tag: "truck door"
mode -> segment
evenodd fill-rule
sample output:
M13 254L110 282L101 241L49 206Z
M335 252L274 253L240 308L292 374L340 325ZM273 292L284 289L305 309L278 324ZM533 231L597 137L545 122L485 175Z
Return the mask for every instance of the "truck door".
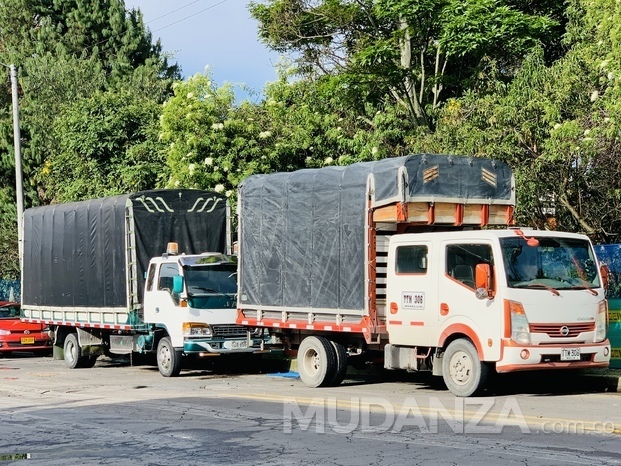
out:
M400 242L392 242L389 254L388 287L387 291L388 305L386 322L391 344L409 346L430 346L437 333L438 319L438 272L439 266L432 243L428 241L416 241Z
M481 299L477 297L475 284L476 268L478 264L488 264L491 270L492 280L492 289L497 291L492 244L483 241L461 242L447 242L442 243L441 259L440 263L444 269L440 275L439 289L441 290L439 306L440 310L439 321L441 331L448 335L454 333L467 334L473 342L480 350L485 352L487 358L500 351L501 321L502 315L501 300L487 297Z
M165 324L170 332L172 327L176 327L171 320L179 319L183 318L175 311L179 297L173 293L173 277L180 275L179 267L176 262L169 263L151 264L149 270L144 297L144 309L145 321L151 323L158 323Z

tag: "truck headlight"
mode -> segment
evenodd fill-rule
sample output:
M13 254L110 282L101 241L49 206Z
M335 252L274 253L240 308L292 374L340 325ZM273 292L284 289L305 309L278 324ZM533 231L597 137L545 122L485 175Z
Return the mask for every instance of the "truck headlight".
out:
M183 335L186 337L210 337L214 335L211 328L208 324L200 323L187 322L183 324Z
M598 314L596 319L595 332L594 342L598 343L605 340L608 328L608 307L607 302L608 301L604 300L599 303L598 308Z
M515 301L505 300L505 307L509 314L508 318L510 323L511 337L512 340L519 344L526 345L531 345L531 340L529 323L522 304Z

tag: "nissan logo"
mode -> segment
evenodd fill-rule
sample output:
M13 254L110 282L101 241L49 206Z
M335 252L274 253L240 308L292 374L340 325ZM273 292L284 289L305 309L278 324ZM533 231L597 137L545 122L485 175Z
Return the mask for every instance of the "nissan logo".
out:
M570 332L569 328L566 326L562 326L560 329L560 334L563 336L568 336Z

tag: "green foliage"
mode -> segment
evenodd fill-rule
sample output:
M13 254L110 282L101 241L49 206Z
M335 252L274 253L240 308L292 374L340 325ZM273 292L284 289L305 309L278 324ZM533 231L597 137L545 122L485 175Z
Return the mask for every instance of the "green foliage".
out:
M145 28L140 14L135 11L126 11L123 0L107 0L95 3L85 0L54 2L39 0L8 0L0 4L0 62L17 64L19 71L19 81L21 88L20 106L22 137L22 161L25 183L26 207L48 201L55 196L49 194L49 187L42 184L43 178L37 175L44 162L54 158L60 144L57 139L58 131L50 131L56 126L55 119L67 108L99 91L128 89L161 102L167 97L170 84L178 76L177 65L169 66L159 44L151 45L151 36ZM10 100L0 102L3 106L0 115L0 178L3 186L14 186L12 126Z
M40 183L48 188L51 201L65 202L154 188L165 174L165 163L162 153L162 145L157 143L155 138L160 107L157 102L127 91L99 92L68 107L56 118L54 130L58 148L54 157L47 160L41 171Z
M354 107L362 95L371 105L382 105L387 97L404 108L413 124L431 129L435 127L435 115L444 100L462 95L478 76L488 56L497 61L506 78L511 78L524 55L537 44L550 44L550 48L558 48L559 28L559 2L544 2L537 8L518 2L499 2L495 0L385 0L352 2L348 0L270 0L266 3L251 4L250 11L260 24L260 35L267 45L278 51L296 53L299 75L311 79L325 75L337 75L350 81L350 92L342 95Z
M8 219L8 216L2 216L0 219L6 218L8 220L0 220L0 237L3 239L0 242L0 256L2 259L0 262L0 278L6 280L20 280L20 271L18 249L18 242L16 222ZM5 198L6 194L4 190L0 190L0 206L11 205L11 200ZM13 219L17 218L13 201L12 205L13 209L9 213L13 214Z

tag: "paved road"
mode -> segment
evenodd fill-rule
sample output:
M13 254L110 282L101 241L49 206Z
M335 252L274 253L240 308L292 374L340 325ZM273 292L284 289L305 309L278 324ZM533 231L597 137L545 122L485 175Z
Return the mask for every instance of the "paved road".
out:
M500 378L486 398L456 399L438 383L420 375L394 375L389 379L366 376L348 378L342 387L310 390L298 380L262 374L255 363L243 369L254 373L242 375L202 362L174 379L164 379L153 365L129 366L127 360L101 359L94 368L71 370L52 358L19 357L0 360L0 464L28 465L155 465L286 464L349 465L372 464L390 465L419 464L621 465L621 394L603 392L588 379L546 374Z

